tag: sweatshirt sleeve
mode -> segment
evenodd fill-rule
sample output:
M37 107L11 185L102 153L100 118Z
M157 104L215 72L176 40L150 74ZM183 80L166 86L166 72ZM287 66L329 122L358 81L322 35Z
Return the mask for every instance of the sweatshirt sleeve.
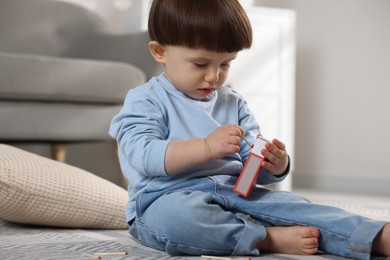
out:
M127 163L139 173L151 177L162 176L166 176L165 165L165 154L169 141L165 140L168 132L165 122L164 109L158 102L142 92L134 89L130 91L126 98L123 106L120 112L112 120L109 132L110 135L117 140L118 146L121 154L122 160L127 160Z

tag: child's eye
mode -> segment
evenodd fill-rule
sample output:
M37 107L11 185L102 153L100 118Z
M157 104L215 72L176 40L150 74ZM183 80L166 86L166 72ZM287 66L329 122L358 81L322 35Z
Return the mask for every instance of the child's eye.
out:
M221 68L225 69L229 69L230 67L230 63L223 63L222 65L221 63Z
M201 63L194 63L195 66L199 68L203 68L207 67L207 64Z

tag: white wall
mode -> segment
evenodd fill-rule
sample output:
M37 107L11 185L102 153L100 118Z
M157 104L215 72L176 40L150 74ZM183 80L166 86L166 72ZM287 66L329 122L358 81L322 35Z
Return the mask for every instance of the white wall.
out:
M390 0L330 0L324 1L302 0L256 0L257 5L269 7L290 8L297 11L297 44L296 125L294 185L311 187L321 189L381 193L390 194L390 135L390 100Z

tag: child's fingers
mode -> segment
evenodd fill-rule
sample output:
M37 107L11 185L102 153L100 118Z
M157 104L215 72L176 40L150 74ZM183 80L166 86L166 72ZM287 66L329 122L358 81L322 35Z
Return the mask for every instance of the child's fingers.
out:
M267 159L262 162L262 166L266 169L273 174L280 174L284 172L286 168L286 165L288 161L287 156L286 147L284 143L277 139L273 139L271 143L267 143L265 146L266 149L263 149L261 152L263 156Z
M229 124L227 125L222 126L219 128L223 129L224 132L229 135L242 137L244 133L243 129L239 126L234 124Z
M273 139L272 142L273 144L277 146L280 150L285 151L286 149L286 147L284 143L277 139Z
M263 149L261 152L264 157L270 162L274 164L278 163L282 156L283 156L282 154L283 152L276 148L273 148L271 151L267 146L267 149ZM268 146L270 146L269 144Z
M244 131L240 126L236 125L232 125L232 127L238 132L234 133L236 134L240 137L242 137L244 135Z
M273 143L268 143L265 145L266 149L266 153L262 154L265 155L270 161L274 161L274 158L272 157L276 157L278 159L282 158L285 154L286 153L285 150L280 149L280 147L279 147Z
M272 165L272 164L264 160L261 162L261 166L269 171L271 171Z
M262 163L262 167L263 167L267 170L272 173L273 171L274 173L275 166L276 168L275 164L272 163L268 161L263 160Z

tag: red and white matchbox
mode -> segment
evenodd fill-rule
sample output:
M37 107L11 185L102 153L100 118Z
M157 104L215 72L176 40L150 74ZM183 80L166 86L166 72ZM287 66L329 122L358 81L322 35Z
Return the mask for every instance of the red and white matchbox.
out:
M264 159L263 155L261 154L261 150L265 148L265 144L269 141L261 136L258 136L245 163L237 181L233 189L234 192L244 197L248 196L252 190L255 184L257 178L261 170L261 164Z

